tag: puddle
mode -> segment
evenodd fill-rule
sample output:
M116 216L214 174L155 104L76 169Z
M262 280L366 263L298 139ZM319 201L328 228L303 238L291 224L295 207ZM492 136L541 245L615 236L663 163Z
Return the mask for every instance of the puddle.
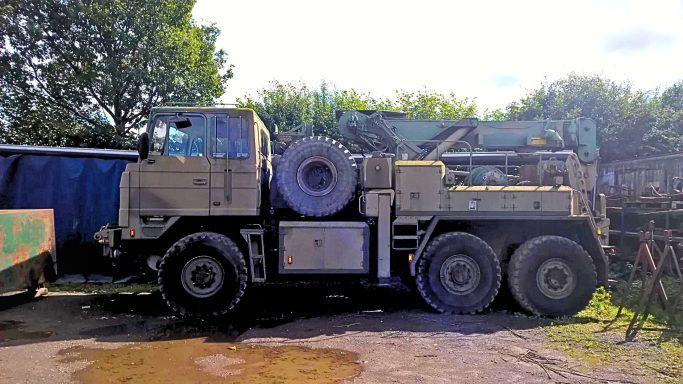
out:
M28 331L24 330L24 322L11 320L0 321L0 343L27 340L32 340L48 338L53 334L49 331Z
M254 346L245 344L221 343L206 342L202 337L197 339L175 340L129 344L119 348L109 349L86 348L80 346L68 348L59 352L62 364L80 361L93 362L85 368L74 373L73 378L80 382L89 384L108 383L145 383L150 384L176 382L250 383L258 384L264 383L337 383L357 376L361 371L357 353L335 349L314 349L295 346L279 347Z

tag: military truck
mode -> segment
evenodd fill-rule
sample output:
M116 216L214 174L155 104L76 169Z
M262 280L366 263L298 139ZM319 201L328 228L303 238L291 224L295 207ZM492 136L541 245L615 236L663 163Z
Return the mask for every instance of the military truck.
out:
M589 119L550 121L411 120L401 113L377 111L338 111L338 132L365 153L353 156L341 142L327 137L306 135L289 143L281 156L271 153L271 133L252 109L183 106L152 109L147 131L139 137L139 161L128 165L121 178L119 222L105 225L95 236L110 258L129 257L148 260L151 267L158 269L158 286L171 309L182 315L214 316L228 313L238 304L250 285L287 280L356 278L383 284L399 279L410 282L433 310L450 313L476 313L485 309L497 295L504 274L514 298L530 313L555 316L576 313L588 303L597 285L606 283L608 221L605 214L604 196L595 195L597 152L595 123Z

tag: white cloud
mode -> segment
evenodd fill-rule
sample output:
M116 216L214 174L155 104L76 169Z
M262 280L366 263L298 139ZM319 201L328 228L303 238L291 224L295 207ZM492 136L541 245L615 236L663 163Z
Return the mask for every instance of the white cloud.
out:
M466 2L430 0L414 1L302 1L251 0L247 2L198 0L194 13L197 19L217 23L222 32L218 45L229 53L231 63L235 64L235 77L229 84L226 101L263 89L270 80L299 81L315 86L322 81L329 81L342 88L352 88L378 96L392 96L396 89L414 90L426 88L463 97L475 97L482 109L501 107L539 85L544 80L554 80L571 72L600 74L619 80L631 80L635 86L650 88L681 80L680 64L683 59L683 7L678 0L652 2L603 0L551 1L488 1ZM668 44L655 44L654 49L630 51L627 55L605 49L609 39L619 35L626 40L620 46L635 45L626 31L649 31L656 36L669 36Z
M625 53L640 52L652 48L666 48L674 42L674 37L670 35L643 29L626 30L614 35L608 36L605 42L605 50L608 52L620 52Z
M517 83L519 80L517 76L506 74L498 74L492 76L492 79L497 87L503 88L511 86Z

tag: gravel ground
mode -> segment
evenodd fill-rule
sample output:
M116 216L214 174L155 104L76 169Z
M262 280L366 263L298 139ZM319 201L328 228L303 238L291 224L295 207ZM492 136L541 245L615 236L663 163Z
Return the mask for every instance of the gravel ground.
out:
M179 361L188 361L189 369L201 374L216 372L214 382L300 382L288 376L277 379L242 377L241 373L255 367L265 367L272 361L282 365L283 376L289 368L318 378L317 382L385 383L596 382L652 382L648 377L627 377L616 367L601 367L597 370L570 359L548 346L538 319L515 315L495 304L493 310L474 316L456 316L436 314L425 310L420 301L405 290L320 285L322 286L265 287L253 289L237 313L230 318L209 322L178 319L167 310L158 292L86 294L82 293L54 292L43 298L29 301L0 297L0 383L59 383L115 381L110 371L105 379L98 381L97 369L106 370L100 353L75 358L75 351L109 349L107 359L125 357L136 351L144 351L151 342L165 351L140 358L135 373L116 380L135 382L155 382L156 359L170 359L176 345L185 346ZM357 365L348 370L345 377L327 377L317 371L304 372L302 362L326 359L336 353L354 357L345 363ZM256 347L262 361L253 353L248 356L230 353ZM330 349L328 354L305 355L309 350ZM295 348L293 357L282 353L290 346ZM201 381L198 375L194 380L175 376L178 381ZM335 374L323 366L310 368Z

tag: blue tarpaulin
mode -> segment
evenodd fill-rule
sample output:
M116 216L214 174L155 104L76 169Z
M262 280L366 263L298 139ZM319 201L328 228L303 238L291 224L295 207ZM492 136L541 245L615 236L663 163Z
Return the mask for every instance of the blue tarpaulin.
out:
M57 260L60 273L76 273L93 272L105 265L100 248L92 238L93 234L104 224L118 222L119 186L120 177L127 163L135 160L134 155L123 152L118 156L107 156L97 157L97 150L80 153L73 151L67 154L51 152L29 152L19 153L0 148L0 209L35 209L50 208L54 209L55 232L57 247Z

